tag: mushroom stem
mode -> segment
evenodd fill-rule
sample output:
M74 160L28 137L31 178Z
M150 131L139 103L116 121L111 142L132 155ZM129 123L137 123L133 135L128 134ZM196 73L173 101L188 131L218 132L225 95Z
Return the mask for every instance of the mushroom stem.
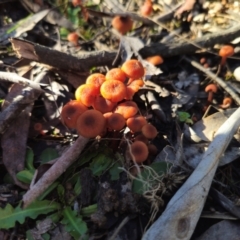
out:
M220 66L224 66L226 62L227 57L226 59L226 57L222 57L220 64Z
M213 98L213 91L209 91L208 94L207 102L208 101L210 104L212 102Z
M207 87L206 85L205 92L209 93L208 94L208 98L207 99L208 103L211 103L213 99L213 94L217 92L217 85L215 84L209 84Z

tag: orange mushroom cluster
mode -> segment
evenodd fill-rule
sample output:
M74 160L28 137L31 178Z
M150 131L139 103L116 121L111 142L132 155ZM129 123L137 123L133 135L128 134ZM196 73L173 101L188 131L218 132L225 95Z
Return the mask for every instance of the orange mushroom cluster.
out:
M132 99L134 94L144 85L144 81L142 79L144 75L144 69L141 63L138 60L132 59L124 63L121 68L113 68L104 75L100 73L91 74L86 80L85 84L80 85L75 92L75 96L76 100L69 101L63 108L61 114L61 120L67 127L76 129L79 134L87 138L93 138L97 136L102 135L107 131L121 131L126 125L132 133L136 133L141 132L147 140L146 143L140 140L133 143L131 152L134 159L138 164L146 160L149 152L147 144L149 139L155 138L157 134L156 128L148 123L146 119L142 116L138 115L138 106ZM140 142L140 146L144 144L144 149L147 150L139 159L138 155L142 153L138 148L136 142Z

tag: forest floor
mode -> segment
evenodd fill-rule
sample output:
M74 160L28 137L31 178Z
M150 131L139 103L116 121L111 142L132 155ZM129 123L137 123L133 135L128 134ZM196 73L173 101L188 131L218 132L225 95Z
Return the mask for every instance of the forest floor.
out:
M1 102L0 123L1 156L0 203L0 239L57 240L76 239L143 240L212 239L240 239L240 163L240 139L238 129L240 125L240 52L240 3L236 0L143 0L139 1L109 0L34 0L0 0L0 98Z

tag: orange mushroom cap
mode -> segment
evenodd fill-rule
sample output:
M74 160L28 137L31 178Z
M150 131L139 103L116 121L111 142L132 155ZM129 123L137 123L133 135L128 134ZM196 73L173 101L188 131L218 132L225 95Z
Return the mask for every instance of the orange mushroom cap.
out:
M79 37L77 33L75 32L71 32L73 33L69 33L67 37L68 41L74 43L74 45L78 45L78 41Z
M211 103L213 99L213 93L216 93L218 89L217 85L215 84L210 84L205 87L205 92L209 93L208 94L208 99L207 99L209 103Z
M72 100L63 106L61 113L61 120L67 127L72 128L76 128L76 125L78 117L83 113L89 109L83 104L79 101L75 100Z
M86 80L86 84L91 84L95 86L96 88L96 90L99 94L100 92L100 88L103 82L107 80L106 79L104 75L100 73L94 73L90 75Z
M126 123L124 118L121 114L117 113L107 113L105 114L104 115L105 119L106 117L107 127L109 130L113 130L120 131L124 127Z
M231 106L232 102L233 102L232 98L228 97L226 97L223 99L223 103L218 107L224 108L222 109L225 109Z
M133 25L133 22L131 18L127 16L126 17L120 16L115 16L112 20L112 24L113 28L117 30L120 33L124 35L125 34L132 29Z
M219 54L222 58L220 65L223 66L225 63L227 58L232 56L234 53L234 48L230 45L225 45L221 47L219 51Z
M85 111L77 120L77 130L80 135L87 138L92 138L97 136L101 134L105 130L106 126L106 120L101 112L97 111L98 110L90 109L92 110Z
M154 155L155 155L159 152L158 151L157 147L153 144L149 144L148 146L149 154Z
M135 93L139 90L139 86L126 86L126 95L124 99L128 100L132 100Z
M141 130L143 135L147 138L150 139L154 139L157 135L158 133L156 128L151 124L147 124L143 126Z
M144 86L144 81L141 79L134 79L130 78L127 83L127 86L135 86L135 85L140 87Z
M94 109L99 111L103 113L111 112L114 108L116 105L117 104L111 101L106 99L100 95L96 97L92 105L92 106Z
M205 92L211 92L209 91L216 93L218 89L216 84L210 84L205 87Z
M115 108L114 112L122 114L125 119L127 119L131 117L132 117L137 114L138 110L137 104L135 102L131 101L127 101L123 102L117 105L116 110Z
M205 87L205 92L211 92L209 91L216 93L218 89L216 84L210 84Z
M101 86L100 90L101 94L104 98L112 101L113 102L118 102L124 99L126 95L126 87L123 82L116 80L108 80L110 81L105 81Z
M85 106L89 107L93 104L96 97L99 93L99 92L93 84L83 84L76 89L75 93L75 97L76 99L81 101Z
M140 10L142 16L147 17L150 15L151 15L151 14L153 10L152 1L150 0L145 0L145 1Z
M135 163L140 163L144 162L147 158L149 153L147 145L141 141L135 141L135 142L131 144L130 150L131 156L132 154L133 161L137 162Z
M74 7L78 6L82 4L82 0L72 0L72 3Z
M149 140L141 133L137 135L134 139L134 141L141 141L145 143L147 146L149 142Z
M140 132L142 128L146 123L147 125L147 123L146 119L142 116L133 116L135 117L131 117L127 119L126 123L128 127L131 131L135 133L136 132Z
M144 68L141 62L135 59L131 59L123 63L123 64L121 68L126 74L129 78L138 79L142 78L144 76L145 72Z
M127 75L119 68L114 68L110 70L106 73L106 78L107 82L109 80L117 80L122 82L126 82L125 81L127 77Z
M146 58L146 62L147 61L156 66L157 65L159 65L163 63L164 61L162 57L158 55L154 55L156 56L153 56Z
M135 93L139 91L140 87L142 87L144 85L144 81L141 79L134 80L130 79L129 79L128 84L126 87L126 95L125 99L130 100L132 99Z
M219 51L219 55L222 57L229 57L233 55L234 53L234 48L230 45L225 45L221 47Z

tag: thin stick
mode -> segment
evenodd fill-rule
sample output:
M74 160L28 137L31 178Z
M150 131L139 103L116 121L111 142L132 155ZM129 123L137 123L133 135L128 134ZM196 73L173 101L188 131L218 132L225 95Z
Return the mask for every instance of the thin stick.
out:
M191 41L182 37L178 35L177 36L182 40L175 43L163 44L159 43L153 44L149 46L146 46L139 51L140 55L144 58L154 55L160 54L163 57L167 57L178 56L184 54L188 54L193 53L198 50L202 50L207 48L212 47L217 43L222 44L231 42L233 40L239 36L240 32L240 24L236 25L236 26L226 30L222 30L212 34L207 34L204 36L200 38L198 38L193 41ZM165 26L159 23L157 24L165 28Z
M115 240L117 236L117 235L124 226L130 219L128 216L126 217L125 217L114 232L112 236L108 239L110 240Z
M218 77L208 69L205 68L195 61L192 60L186 57L183 57L183 59L190 63L193 66L203 72L208 76L218 83L226 92L228 92L231 97L235 100L238 105L240 105L240 99L238 95L234 90L228 83L223 81L222 79Z
M44 92L44 90L42 89L40 84L29 80L29 79L22 77L15 73L7 72L0 72L0 80L3 80L8 82L17 83L25 87L30 87L34 89L39 91Z
M201 161L192 174L172 198L163 213L149 229L143 237L142 240L152 239L159 240L179 240L183 239L186 240L190 239L198 221L205 203L214 176L219 163L219 159L226 149L233 136L236 132L240 124L240 108L238 108L218 130L213 141L203 156Z
M89 139L81 136L78 137L78 138L72 146L60 157L57 160L51 167L38 181L35 185L34 185L24 194L23 199L23 208L27 207L30 204L39 196L63 173L64 173L69 166L76 161L82 151L87 143L88 143Z

